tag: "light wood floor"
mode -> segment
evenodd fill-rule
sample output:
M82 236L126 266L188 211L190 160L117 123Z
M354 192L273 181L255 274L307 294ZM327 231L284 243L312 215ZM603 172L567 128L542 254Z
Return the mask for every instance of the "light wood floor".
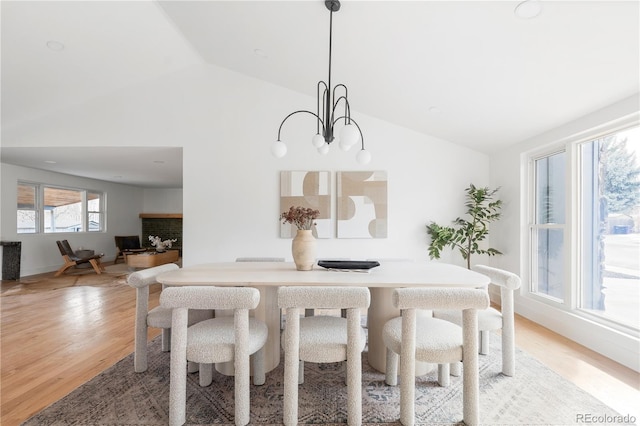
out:
M82 384L133 351L133 337L135 302L135 291L126 285L90 284L85 286L86 278L64 277L63 281L49 280L31 282L23 277L22 282L2 281L0 350L1 354L1 413L0 424L7 426L17 425ZM517 317L517 345L575 384L589 392L623 415L632 414L639 419L640 395L640 378L639 374L523 318ZM151 306L157 306L160 287L154 285L151 292ZM155 337L159 331L151 330L149 338Z

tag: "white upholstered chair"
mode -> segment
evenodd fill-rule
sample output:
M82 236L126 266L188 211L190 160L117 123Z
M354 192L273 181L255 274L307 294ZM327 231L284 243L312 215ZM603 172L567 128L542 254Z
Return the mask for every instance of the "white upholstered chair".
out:
M438 364L438 382L445 387L449 380L449 363L463 361L463 419L466 424L479 424L479 390L477 336L477 310L489 307L489 298L486 289L443 288L400 288L393 291L393 305L401 310L402 315L387 322L383 329L383 338L387 351L386 382L391 385L397 384L398 360L400 365L400 422L405 426L414 424L415 420L415 360ZM447 321L430 317L421 317L416 315L417 309L455 309L462 310L463 326L461 327Z
M127 279L128 285L136 289L135 347L134 354L134 372L145 372L148 366L147 355L148 326L162 329L162 351L170 351L171 325L171 310L160 306L149 310L149 286L157 283L157 275L180 268L175 264L171 263L141 270L131 273ZM191 324L213 317L213 311L193 311L189 313L189 323ZM190 371L197 371L197 365L190 365Z
M492 330L501 330L502 338L502 373L507 376L513 376L515 372L515 331L514 308L514 291L520 288L521 282L519 276L507 271L483 265L476 265L471 269L489 277L493 285L499 286L501 297L501 307L499 311L491 307L489 309L478 312L478 326L480 339L479 348L479 354L487 354L489 350L490 334ZM445 310L434 310L433 316L442 319L461 325L462 319L459 311Z
M250 368L253 367L253 383L261 386L265 381L264 359L263 348L269 332L265 323L249 316L249 310L256 308L260 300L260 293L256 288L243 287L185 286L187 287L170 287L164 290L160 297L161 306L173 310L172 317L171 370L170 376L169 421L171 426L180 425L186 423L186 363L190 361L201 364L200 384L209 385L212 380L212 368L215 363L234 361L235 389L234 393L235 411L235 424L241 426L248 424L250 419ZM212 318L187 327L189 309L218 309L233 310L233 317ZM203 379L203 370L206 366L209 378Z
M366 344L366 334L360 323L361 310L367 309L370 303L369 290L365 287L337 287L294 286L278 288L278 306L286 311L286 325L282 340L284 348L284 404L283 413L285 425L296 425L298 421L298 384L303 382L303 362L328 363L347 361L347 383L348 425L362 425L362 386L361 381L362 373L361 354ZM304 309L347 309L347 318L319 315L301 318Z

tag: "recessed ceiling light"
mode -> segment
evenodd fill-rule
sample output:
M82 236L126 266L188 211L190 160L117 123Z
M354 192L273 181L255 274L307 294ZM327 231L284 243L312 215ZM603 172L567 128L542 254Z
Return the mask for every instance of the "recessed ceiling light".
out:
M58 162L51 160L45 160L44 162L48 164L55 164Z
M162 160L154 160L153 163L159 164L163 164L166 162Z
M259 57L263 58L267 58L267 54L261 49L257 48L258 49L254 49L254 54Z
M436 114L437 114L441 113L441 109L437 106L432 106L428 108L429 113Z
M514 11L516 16L525 19L530 19L535 17L539 15L541 11L541 6L540 1L536 0L525 0L517 5Z
M53 40L51 40L47 42L46 45L50 50L56 51L60 51L64 50L65 46L62 42L57 41Z

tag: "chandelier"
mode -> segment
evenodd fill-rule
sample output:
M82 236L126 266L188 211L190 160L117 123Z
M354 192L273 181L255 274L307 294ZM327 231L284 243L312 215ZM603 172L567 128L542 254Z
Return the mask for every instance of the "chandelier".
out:
M332 88L331 83L332 25L333 13L340 9L340 2L336 0L326 0L325 5L330 12L329 39L329 69L327 81L318 81L317 90L316 112L305 110L298 110L291 113L284 118L279 127L277 141L272 145L271 152L277 158L283 157L287 152L287 145L281 141L281 131L284 124L291 116L301 113L312 114L316 119L316 134L312 139L312 145L317 148L318 152L323 155L328 153L330 144L335 141L335 124L344 124L340 130L339 141L340 148L345 151L349 150L360 141L361 148L356 157L359 164L367 164L371 159L371 154L365 150L363 135L359 125L351 118L349 101L347 95L347 87L343 84L338 84Z

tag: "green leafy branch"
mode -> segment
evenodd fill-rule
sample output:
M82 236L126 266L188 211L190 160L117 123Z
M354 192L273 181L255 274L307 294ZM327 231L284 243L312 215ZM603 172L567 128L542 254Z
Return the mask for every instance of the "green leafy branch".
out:
M431 239L428 251L430 259L439 259L442 251L445 247L458 250L467 264L467 268L471 269L471 254L485 254L491 256L503 254L494 248L481 249L479 243L485 240L489 233L488 224L499 219L501 215L502 200L493 200L499 189L478 188L471 184L466 190L466 200L467 213L470 217L469 221L459 217L454 221L454 226L441 226L434 222L427 225L427 231Z

